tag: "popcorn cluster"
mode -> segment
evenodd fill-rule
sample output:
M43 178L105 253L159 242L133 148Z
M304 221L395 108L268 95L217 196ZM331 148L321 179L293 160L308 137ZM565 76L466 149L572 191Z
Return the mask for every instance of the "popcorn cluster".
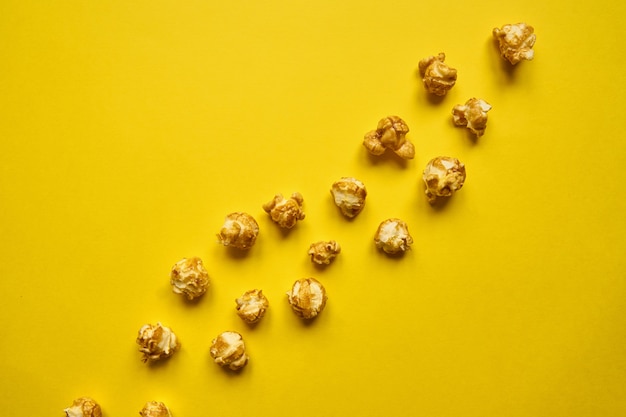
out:
M454 157L440 156L429 161L422 175L427 201L432 204L440 198L447 198L462 188L466 178L465 165ZM382 155L388 149L404 159L414 159L415 147L406 137L409 129L405 121L397 116L388 116L379 121L376 129L364 134L363 145L372 155ZM523 60L532 60L534 56L533 48L536 38L533 27L524 23L505 25L492 31L502 57L514 65ZM209 275L199 257L190 257L176 262L170 272L170 282L173 292L192 300L204 295L210 285ZM324 309L328 298L325 287L314 277L296 280L287 294L288 304L296 315L305 320L315 319ZM145 323L139 330L136 340L144 362L158 361L169 357L181 348L180 341L171 329L158 322L154 325ZM234 212L227 215L217 237L221 245L247 251L255 244L260 226L250 214L243 212ZM209 352L215 363L230 370L239 371L245 367L249 360L242 334L235 331L224 331L211 341ZM421 59L418 66L426 91L437 96L445 96L456 83L458 71L445 64L445 53ZM367 192L364 183L352 177L343 177L332 184L330 191L334 202L344 217L352 219L364 209ZM410 249L413 241L406 222L397 218L389 218L379 224L374 237L374 246L388 255L402 254ZM279 227L289 229L305 218L302 195L296 191L288 199L279 194L261 207ZM477 138L485 134L488 113L492 106L484 100L472 97L464 105L458 104L452 109L453 123L457 126L467 127ZM252 289L235 299L237 315L248 324L257 323L263 318L269 306L269 301L260 289ZM315 264L328 265L342 250L335 240L312 242L307 253ZM74 399L71 406L63 410L67 417L102 417L101 406L88 396ZM143 417L172 417L171 412L162 402L148 401L139 413Z

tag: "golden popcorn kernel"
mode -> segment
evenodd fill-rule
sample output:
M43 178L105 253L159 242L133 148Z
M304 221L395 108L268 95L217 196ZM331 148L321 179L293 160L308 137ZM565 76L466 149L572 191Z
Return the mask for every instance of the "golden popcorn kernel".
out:
M306 216L302 210L303 202L303 198L301 194L295 191L290 198L286 199L280 194L276 194L275 198L261 207L270 215L271 219L281 227L289 229L294 227L299 220L303 220Z
M432 94L439 96L444 96L454 86L457 79L457 70L444 63L445 57L445 53L440 53L436 56L430 56L421 60L418 65L420 75L422 76L422 80L427 91Z
M203 265L202 260L198 257L184 258L177 262L172 268L170 274L170 283L174 293L185 295L190 301L203 295L207 290L210 284L209 275Z
M180 344L176 336L170 328L163 326L160 322L155 325L146 324L140 328L136 342L140 347L140 351L143 355L142 359L144 362L160 360L171 356L174 352L180 348Z
M323 285L314 278L307 278L295 281L292 287L291 291L287 292L288 301L295 314L301 318L306 319L311 319L317 316L325 307L327 299L326 291Z
M408 230L408 225L402 220L395 218L390 218L380 223L375 235L374 240L376 247L383 250L386 254L395 254L404 252L410 249L410 245L414 242Z
M322 265L328 265L341 251L341 247L336 241L332 240L330 241L321 241L313 243L310 246L308 253L311 257L311 261L317 264Z
M414 145L404 136L409 132L409 128L403 119L397 116L389 116L379 121L376 129L365 134L363 144L368 151L374 155L382 155L386 149L390 149L403 159L413 159L415 155L415 150Z
M102 413L101 408L94 400L88 397L81 397L73 401L72 405L64 410L66 417L102 417Z
M212 342L210 350L210 354L216 364L226 367L234 371L237 371L243 368L247 363L249 358L246 354L245 345L241 334L233 331L226 331L217 336Z
M492 32L494 37L497 41L501 56L509 61L513 66L522 60L532 60L534 57L534 50L532 49L536 40L533 27L524 23L518 23L516 24L507 24L499 28L494 28Z
M143 408L139 413L141 417L172 417L171 413L164 403L155 401L150 401L145 404Z
M340 180L333 183L330 191L335 204L340 210L343 215L347 217L352 218L359 214L364 208L367 191L364 184L360 181L351 177L342 177Z
M457 105L452 109L453 121L456 126L465 126L478 137L482 136L485 132L488 118L487 112L492 108L490 104L481 99L471 98L463 105Z
M220 231L217 235L219 243L239 249L244 250L250 249L254 244L257 238L259 231L259 226L255 219L249 214L242 212L235 212L227 215L224 223Z
M449 197L455 192L461 189L464 184L466 177L465 166L457 159L443 156L432 159L427 165L423 173L423 178L426 188L425 193L430 204L437 200L437 197Z
M241 319L250 324L256 323L264 316L269 304L268 300L261 290L254 289L245 292L243 295L235 300L237 313Z

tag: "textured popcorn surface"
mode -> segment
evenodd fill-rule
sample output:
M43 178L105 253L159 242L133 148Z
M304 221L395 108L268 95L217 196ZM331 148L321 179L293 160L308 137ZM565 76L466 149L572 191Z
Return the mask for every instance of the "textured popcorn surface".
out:
M136 342L140 347L140 351L143 355L142 359L144 362L155 361L169 357L180 348L180 344L174 332L169 328L158 322L156 325L146 324L140 328Z
M262 206L262 207L270 216L272 220L282 228L290 229L294 227L298 221L305 219L305 214L303 211L303 205L304 201L302 195L296 191L288 198L284 198L282 194L278 194L270 201Z
M260 230L257 222L250 214L243 212L235 212L227 215L220 231L217 235L219 242L225 246L234 247L238 249L245 250L250 249L255 243Z
M155 401L148 401L139 413L141 417L172 417L170 410L166 407L164 403Z
M269 306L269 302L267 298L263 293L262 290L254 289L245 292L243 295L235 300L236 304L236 310L239 317L246 322L251 324L256 323L264 316Z
M444 96L455 85L457 78L457 70L444 63L445 59L445 53L440 53L436 56L430 56L421 60L418 65L419 72L422 77L422 80L427 91L432 94L439 96Z
M536 40L533 27L523 22L515 24L508 24L504 25L500 28L494 28L492 32L495 39L497 39L500 55L514 65L523 60L532 60L534 57L534 50L532 49Z
M73 401L72 405L64 410L66 417L102 417L102 413L101 408L92 398L86 397L81 397Z
M487 113L492 108L490 104L481 99L471 98L463 105L457 105L452 109L453 121L456 126L466 127L478 137L482 136L485 132L487 125L488 116Z
M374 241L377 248L382 249L385 253L392 254L396 254L404 252L410 249L410 245L413 243L413 239L409 232L407 223L402 220L397 218L391 218L381 222L375 234Z
M230 369L234 371L241 370L248 362L249 358L246 353L245 342L244 344L243 337L238 332L230 331L226 331L217 336L212 342L210 349L210 354L216 364Z
M325 288L319 281L314 278L308 278L295 281L291 290L287 294L289 304L296 315L304 319L311 319L317 316L325 308L327 300L327 296Z
M210 284L209 275L203 265L202 260L198 257L184 258L177 262L172 268L170 274L170 283L174 293L181 294L192 300L205 294Z
M342 177L341 179L333 183L330 190L334 203L345 217L352 218L358 215L364 209L367 193L365 185L361 181L351 177Z
M463 187L466 177L466 173L465 166L456 158L442 156L433 159L428 163L423 173L423 179L425 186L425 193L427 198L430 203L434 203L438 197L448 197Z
M387 149L391 150L403 159L413 159L415 155L415 149L413 143L406 138L406 134L409 132L409 128L404 120L397 116L389 116L379 121L376 129L365 134L363 142L364 147L373 155L382 155Z

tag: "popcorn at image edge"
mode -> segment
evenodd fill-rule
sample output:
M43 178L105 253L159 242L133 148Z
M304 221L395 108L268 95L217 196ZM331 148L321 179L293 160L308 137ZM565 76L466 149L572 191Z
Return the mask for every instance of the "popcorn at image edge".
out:
M71 406L63 410L65 411L66 417L102 417L102 413L100 405L91 398L87 397L82 397L74 400Z

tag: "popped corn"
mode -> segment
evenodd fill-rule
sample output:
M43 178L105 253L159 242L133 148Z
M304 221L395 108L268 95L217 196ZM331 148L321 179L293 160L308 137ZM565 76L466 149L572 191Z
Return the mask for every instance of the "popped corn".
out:
M490 104L481 99L471 98L463 105L457 105L452 109L453 121L456 126L465 126L478 137L482 136L485 131L488 117L487 112L492 108Z
M404 221L397 218L390 218L380 223L375 235L374 240L376 247L383 250L386 254L395 254L404 252L410 249L410 246L413 242L412 236L409 234L408 225Z
M296 225L297 221L302 220L306 217L302 210L303 202L303 198L301 194L295 191L290 198L286 199L281 194L277 194L274 199L262 206L265 211L269 214L272 220L282 228L290 229Z
M311 319L317 316L325 307L327 299L326 291L324 287L319 281L314 278L308 278L295 281L292 287L291 291L287 292L288 301L295 314L301 318L306 319Z
M235 300L237 313L241 319L250 324L256 323L264 316L269 304L267 297L259 290L255 289L247 291L240 297Z
M172 268L170 274L170 283L174 293L185 295L190 301L205 294L210 284L208 273L204 267L202 261L199 257L193 257L191 258L184 258L177 262Z
M313 243L310 246L308 253L311 257L311 261L317 264L322 265L328 265L341 251L341 247L336 241L332 240L330 241L321 241Z
M172 417L170 410L166 407L164 403L155 401L150 401L145 404L143 408L139 413L142 417Z
M420 75L422 76L422 80L426 89L428 92L438 96L444 96L454 86L457 79L457 70L444 63L445 57L445 53L440 53L436 56L430 56L421 60L418 65Z
M73 401L72 405L64 410L66 417L102 417L102 413L101 408L92 398L86 397L81 397Z
M229 246L244 250L250 249L254 244L257 238L259 231L259 227L257 222L250 214L243 212L235 212L227 215L224 223L220 231L217 235L219 242L225 246Z
M509 61L513 66L522 60L532 60L534 57L534 50L532 49L536 40L533 27L524 23L518 23L516 24L507 24L499 28L494 28L492 32L495 39L497 40L501 56Z
M463 187L466 177L466 173L465 166L456 158L442 156L433 159L428 163L423 173L423 180L426 186L425 193L430 204L437 200L437 197L448 197Z
M409 132L409 128L403 119L397 116L389 116L379 121L376 129L365 134L363 144L368 151L374 155L382 155L386 149L390 149L399 156L404 159L413 159L415 155L415 149L413 143L408 140L405 136Z
M226 331L217 336L212 342L210 353L216 364L226 367L234 371L237 371L243 368L247 363L249 359L246 353L245 345L241 334L233 331Z
M143 355L142 359L144 362L153 361L169 357L180 348L180 343L172 330L158 322L156 325L146 324L140 328L136 342L140 347L140 351Z
M330 191L333 197L334 202L344 216L352 218L359 214L364 208L367 191L364 184L360 181L352 177L342 177L340 180L333 183Z

